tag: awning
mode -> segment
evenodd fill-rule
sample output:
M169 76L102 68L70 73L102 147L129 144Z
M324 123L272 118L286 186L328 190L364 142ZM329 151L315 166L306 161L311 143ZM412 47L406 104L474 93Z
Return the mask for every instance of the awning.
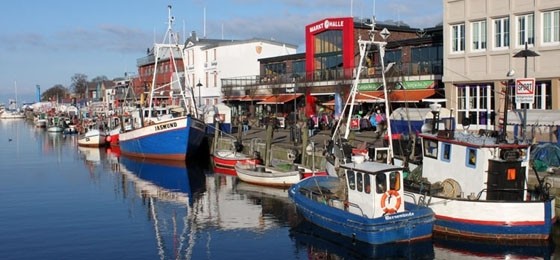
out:
M383 96L383 92L379 93L377 91L373 91L369 92L363 91L365 92L360 92L356 93L355 104L368 103L377 103L384 102L384 99L381 97ZM335 105L335 101L334 99L327 102L322 103L323 105L328 106L333 106ZM342 98L344 103L347 99L347 97L345 97L346 98Z
M389 93L389 97L390 102L418 102L422 100L435 94L435 89L414 89L412 90L393 90ZM357 93L355 103L361 104L362 103L377 103L384 102L384 95L383 91L363 91ZM328 106L334 106L334 99L329 101L321 104ZM345 97L342 101L346 101Z
M393 90L390 94L390 99L389 97L390 102L418 102L422 100L435 94L435 89L411 89L407 90Z
M548 110L532 109L528 109L526 112L527 121L526 119L526 125L531 126L556 126L560 125L560 110ZM508 115L507 122L508 125L521 125L523 121L524 115L523 110L515 110L513 111L508 111Z
M235 96L225 97L224 100L235 101L260 101L268 98L272 96L268 95L257 95L249 96L251 95L248 95L244 96Z
M280 95L272 96L259 102L256 103L258 104L283 104L287 102L291 101L300 96L302 96L302 94L278 94Z

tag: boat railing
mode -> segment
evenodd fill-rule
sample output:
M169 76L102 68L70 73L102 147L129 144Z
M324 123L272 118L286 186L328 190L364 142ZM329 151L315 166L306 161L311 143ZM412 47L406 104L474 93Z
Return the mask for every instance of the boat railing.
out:
M415 205L423 206L427 206L430 204L432 196L423 195L420 195L417 199L416 196L414 193L405 191L404 194L404 196L410 197Z
M306 188L303 187L298 190L301 194L310 199L324 204L333 207L343 210L348 211L350 207L354 208L358 210L362 216L366 216L359 205L351 202L341 200L331 191L327 189L323 189L319 190Z

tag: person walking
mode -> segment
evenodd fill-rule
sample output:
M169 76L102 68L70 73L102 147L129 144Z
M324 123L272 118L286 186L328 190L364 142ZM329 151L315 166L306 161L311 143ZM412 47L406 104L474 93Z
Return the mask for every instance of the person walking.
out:
M251 114L247 114L242 117L242 126L243 130L242 128L244 134L246 134L248 132L249 128L249 120L248 116Z

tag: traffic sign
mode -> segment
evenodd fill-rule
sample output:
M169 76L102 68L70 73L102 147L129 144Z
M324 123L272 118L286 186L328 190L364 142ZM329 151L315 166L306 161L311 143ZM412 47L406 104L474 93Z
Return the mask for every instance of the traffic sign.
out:
M515 89L516 97L515 95L516 103L524 103L533 104L534 102L535 79L535 78L519 78L515 80L516 84L515 85Z

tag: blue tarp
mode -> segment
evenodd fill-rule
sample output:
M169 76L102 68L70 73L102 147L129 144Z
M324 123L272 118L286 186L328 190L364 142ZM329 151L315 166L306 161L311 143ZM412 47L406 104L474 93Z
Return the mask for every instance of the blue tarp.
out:
M545 164L549 167L560 167L560 145L553 143L543 143L545 144L540 144L533 148L531 154L531 160L533 161L538 160Z

